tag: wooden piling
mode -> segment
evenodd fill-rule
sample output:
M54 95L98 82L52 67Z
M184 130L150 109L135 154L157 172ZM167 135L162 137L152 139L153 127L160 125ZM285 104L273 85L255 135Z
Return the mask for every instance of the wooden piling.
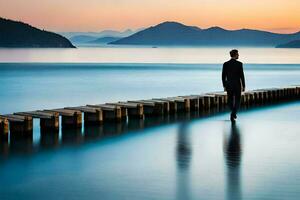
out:
M44 110L44 112L53 113L51 114L58 113L62 118L62 128L80 128L82 125L82 114L80 111L67 109L61 108L58 109Z
M38 118L40 119L40 123L41 131L43 132L54 131L58 131L59 129L59 113L55 112L51 113L42 111L30 111L26 112L22 112L14 113L15 115L26 116L34 118Z
M187 97L167 97L166 100L168 100L173 101L177 103L177 111L182 111L189 112L190 110L190 99Z
M177 102L173 100L170 100L163 98L159 99L151 99L153 100L157 100L168 103L169 105L169 112L170 114L174 114L177 113L178 109L178 104Z
M128 117L133 118L142 118L140 119L144 118L144 112L143 105L139 103L121 102L117 102L119 103L107 103L107 105L113 105L121 107L121 109L123 108L127 110L127 113Z
M190 110L194 111L198 111L200 107L200 103L199 98L197 95L191 95L187 96L178 96L184 98L188 98L190 102Z
M155 103L157 104L161 104L163 107L163 111L164 115L165 115L169 114L170 110L170 105L169 101L156 100L152 99L148 99L144 101Z
M84 113L84 125L99 125L103 123L103 112L100 108L96 108L85 106L80 106L76 107L65 107L65 109L75 110Z
M27 134L31 134L33 129L33 121L32 117L28 116L23 116L11 114L6 115L0 117L8 120L9 121L10 133L17 134L22 134L26 135Z
M143 107L144 115L147 116L153 116L164 115L165 106L165 102L160 100L159 101L147 100L131 100L133 101L128 101L128 103L137 103L142 105Z
M101 109L103 113L103 121L113 121L120 122L122 119L122 111L120 107L118 106L102 104L99 104L95 105L87 105L88 107L97 108Z
M7 137L9 130L9 123L7 119L5 118L1 118L0 116L0 137L3 138L1 137L5 138Z
M218 103L218 98L215 97L215 95L209 94L204 94L202 95L204 98L204 109L208 110L213 108L217 107Z

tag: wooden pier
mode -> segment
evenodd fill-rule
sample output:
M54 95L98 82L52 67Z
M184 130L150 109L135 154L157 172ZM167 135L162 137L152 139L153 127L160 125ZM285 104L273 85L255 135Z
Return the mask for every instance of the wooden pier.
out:
M102 104L88 105L73 107L69 107L53 109L22 112L13 113L13 114L0 115L0 134L1 138L7 138L9 134L22 135L28 135L32 134L33 128L33 119L36 118L40 121L41 132L56 133L58 132L60 124L63 129L81 129L83 122L86 127L93 125L105 126L106 123L117 123L126 120L138 120L141 124L145 117L150 117L155 118L165 116L174 116L178 113L201 112L206 112L212 110L216 112L223 110L226 106L228 101L226 92L211 92L211 93L187 95L185 96L158 98L139 100L132 100L125 102L117 102ZM269 104L282 102L300 99L300 86L288 86L290 87L278 88L260 89L243 92L241 100L241 106L246 108L256 106L261 106Z

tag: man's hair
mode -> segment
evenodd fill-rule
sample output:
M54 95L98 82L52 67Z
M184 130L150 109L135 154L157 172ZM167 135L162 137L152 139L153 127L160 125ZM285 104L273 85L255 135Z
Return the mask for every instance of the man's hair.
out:
M237 56L238 52L238 50L236 49L234 49L230 51L230 56L233 57Z

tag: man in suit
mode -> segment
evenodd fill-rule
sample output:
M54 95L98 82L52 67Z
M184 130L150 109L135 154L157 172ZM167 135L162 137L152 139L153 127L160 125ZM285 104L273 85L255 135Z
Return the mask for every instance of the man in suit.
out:
M222 79L224 90L225 91L227 91L228 99L228 105L231 111L230 119L233 123L235 121L237 117L236 115L240 105L241 96L241 92L246 90L245 89L245 82L243 68L243 63L236 60L240 57L239 56L238 50L235 49L230 51L230 53L231 59L223 64L222 75Z

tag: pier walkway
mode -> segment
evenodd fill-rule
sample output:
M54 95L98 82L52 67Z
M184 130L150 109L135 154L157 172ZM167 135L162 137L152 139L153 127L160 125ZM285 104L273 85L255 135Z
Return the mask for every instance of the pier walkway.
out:
M23 135L30 135L33 131L33 119L38 118L40 122L41 132L58 132L60 127L64 129L70 129L79 128L83 126L97 125L101 126L106 123L118 123L124 120L137 119L143 119L146 117L155 117L169 115L174 115L177 113L187 113L191 111L195 111L204 112L212 109L216 112L224 110L227 103L227 96L226 92L210 92L212 93L199 94L184 96L157 98L142 100L133 100L125 102L117 102L102 104L87 105L74 107L69 107L45 110L41 110L21 112L10 114L0 114L0 134L1 138L8 138L8 134ZM295 100L300 99L300 86L288 86L290 87L261 89L253 90L242 93L241 106L245 108Z

